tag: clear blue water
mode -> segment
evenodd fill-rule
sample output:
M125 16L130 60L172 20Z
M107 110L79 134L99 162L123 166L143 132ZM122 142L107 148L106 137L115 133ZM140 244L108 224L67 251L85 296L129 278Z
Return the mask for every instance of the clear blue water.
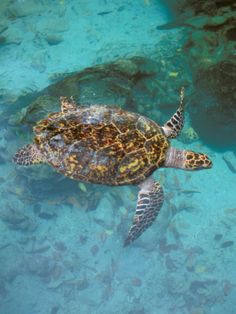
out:
M142 85L137 86L135 97L141 101L134 109L163 122L177 108L178 98L176 87L187 81L191 87L191 73L181 53L185 30L181 28L163 31L157 30L155 26L169 22L170 15L166 8L157 1L105 1L100 0L88 1L4 1L0 5L4 35L6 39L0 48L0 92L1 131L0 142L0 235L0 314L73 314L77 313L178 314L234 314L236 310L236 273L235 269L236 203L235 190L236 176L232 168L236 163L236 158L231 149L223 152L215 151L199 138L190 141L186 131L192 126L187 112L186 116L185 135L173 141L174 146L207 153L215 165L210 171L190 172L172 169L160 169L153 175L162 185L165 191L165 203L156 221L140 238L127 248L122 246L133 217L138 189L134 187L113 187L86 185L65 178L46 166L40 165L24 168L12 164L11 157L17 148L30 141L32 124L26 127L23 123L14 124L16 113L25 108L24 98L19 101L19 96L26 96L48 86L55 74L75 72L94 65L135 56L148 57L157 61L160 66L160 74L167 78L161 84L166 103L156 100L155 88L150 78L148 90L153 97L147 98ZM150 102L150 112L141 104ZM178 57L172 58L178 51Z

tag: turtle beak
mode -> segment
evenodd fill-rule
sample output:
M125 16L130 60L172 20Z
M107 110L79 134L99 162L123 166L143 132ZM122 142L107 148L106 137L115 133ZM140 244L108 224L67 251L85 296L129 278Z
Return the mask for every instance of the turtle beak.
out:
M203 154L199 154L200 159L204 162L202 163L201 163L198 169L207 169L212 168L213 164L209 157L207 155Z
M211 160L207 157L207 164L205 168L212 168L213 164Z

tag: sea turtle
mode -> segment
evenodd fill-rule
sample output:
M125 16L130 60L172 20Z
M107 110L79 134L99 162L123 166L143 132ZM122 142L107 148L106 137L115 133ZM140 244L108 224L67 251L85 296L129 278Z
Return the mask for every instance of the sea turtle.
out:
M136 113L126 111L118 107L106 105L99 105L77 106L73 98L61 97L61 111L51 114L45 119L38 122L34 128L35 136L33 144L26 145L17 151L13 158L14 163L22 165L28 165L42 163L47 163L63 174L73 179L93 183L109 185L138 185L140 189L138 196L137 206L132 225L123 246L126 246L140 236L154 221L159 212L164 200L163 190L160 184L151 178L151 174L160 167L169 167L190 170L209 168L213 165L211 161L205 154L185 150L181 150L171 147L169 139L174 138L179 134L183 126L184 116L184 91L182 87L180 95L180 106L171 119L162 126L148 118Z

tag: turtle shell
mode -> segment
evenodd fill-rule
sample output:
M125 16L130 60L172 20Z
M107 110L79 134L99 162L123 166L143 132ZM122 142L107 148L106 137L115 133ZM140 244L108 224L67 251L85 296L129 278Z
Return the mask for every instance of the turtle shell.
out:
M71 178L88 182L112 185L137 184L141 182L164 163L166 150L169 146L169 142L158 125L151 120L138 114L125 111L120 108L110 106L92 105L65 112L60 112L49 115L47 119L42 120L35 126L34 130L36 134L35 141L48 162L60 172Z

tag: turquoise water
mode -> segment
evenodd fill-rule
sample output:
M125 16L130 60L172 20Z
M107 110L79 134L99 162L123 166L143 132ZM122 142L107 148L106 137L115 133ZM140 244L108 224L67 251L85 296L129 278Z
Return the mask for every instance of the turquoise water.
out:
M236 208L235 186L236 182L236 147L214 149L193 132L189 115L191 107L190 96L193 90L191 67L182 52L182 46L186 36L185 29L157 30L157 25L166 24L172 17L166 7L157 1L111 1L10 1L6 0L1 2L0 11L2 18L0 56L1 90L0 107L1 116L0 159L1 170L0 177L1 204L0 209L0 314L7 314L65 314L84 313L171 314L234 314L236 310L235 234ZM207 153L215 166L210 170L191 172L174 169L160 169L152 176L161 183L165 192L165 202L156 221L143 235L127 248L122 247L133 218L138 188L129 186L113 187L84 184L63 177L48 166L38 165L25 168L12 164L11 157L18 148L31 141L34 122L48 111L44 108L27 112L26 108L38 97L37 93L57 80L61 80L66 73L77 72L90 67L124 58L137 57L153 59L155 66L148 62L141 71L143 77L132 85L132 102L128 101L124 80L114 75L119 91L109 88L109 95L99 93L100 79L89 90L80 85L80 101L89 100L99 103L117 98L117 103L127 109L145 114L162 124L174 113L178 106L178 93L181 86L185 84L187 109L185 125L182 136L172 141L174 146ZM59 93L66 93L62 88Z

